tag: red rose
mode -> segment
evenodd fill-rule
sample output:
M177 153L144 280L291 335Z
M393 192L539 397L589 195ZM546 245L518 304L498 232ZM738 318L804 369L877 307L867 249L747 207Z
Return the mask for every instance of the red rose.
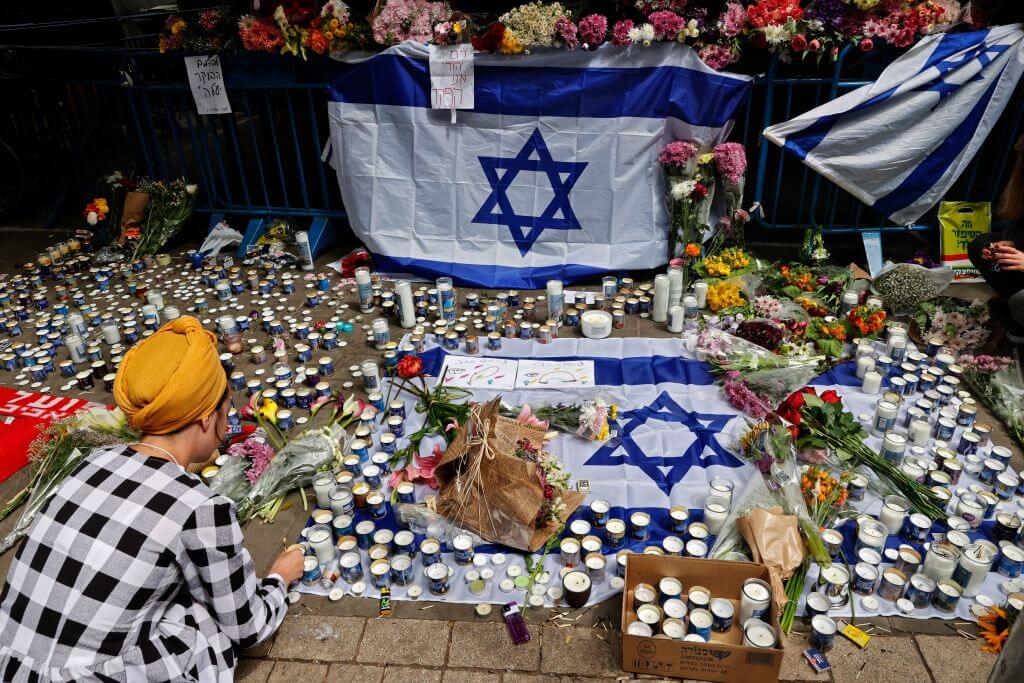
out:
M827 390L820 395L821 400L827 403L833 404L836 403L841 403L841 398L835 390Z
M873 42L870 38L866 38L861 40L859 44L860 49L864 52L867 52L873 49Z
M700 183L696 183L696 184L691 194L691 198L697 201L701 200L707 196L708 192L708 188Z
M413 355L408 355L399 360L397 367L397 373L402 378L408 380L421 375L423 371L423 362L420 357Z
M805 50L807 46L807 41L806 37L802 34L796 34L791 40L791 48L797 52L801 52Z
M821 46L819 39L812 39L808 44L808 48L810 51L815 52L819 50Z

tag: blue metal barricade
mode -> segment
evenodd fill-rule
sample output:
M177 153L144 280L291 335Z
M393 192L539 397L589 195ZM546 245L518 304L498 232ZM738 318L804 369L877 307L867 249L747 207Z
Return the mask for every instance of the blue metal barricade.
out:
M327 84L345 65L319 56L306 61L261 53L222 55L223 69L233 114L197 116L181 55L163 55L153 50L125 48L0 48L0 140L12 144L31 170L33 183L60 191L83 191L115 167L165 179L183 176L202 187L197 209L216 219L227 214L250 221L250 233L259 229L258 222L273 217L310 221L318 237L346 215L332 168L321 157L328 135ZM753 216L751 233L820 226L827 232L927 230L935 226L934 210L910 228L895 225L760 136L764 126L788 119L871 81L888 61L867 61L858 50L844 49L828 75L785 75L786 67L773 57L765 74L756 79L752 96L741 111L732 137L747 144L750 169L747 184L748 202L758 202L764 211ZM1020 87L989 139L948 195L955 199L994 200L1012 169L1012 143L1021 132L1024 90Z

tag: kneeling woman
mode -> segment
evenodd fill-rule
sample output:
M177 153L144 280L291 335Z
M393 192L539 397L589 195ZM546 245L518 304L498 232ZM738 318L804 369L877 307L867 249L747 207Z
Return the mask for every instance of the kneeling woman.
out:
M301 552L293 551L279 555L266 579L258 579L231 501L214 493L186 467L207 458L225 435L229 393L213 335L192 318L183 317L169 323L126 354L115 381L115 398L133 426L144 434L138 443L96 450L65 480L35 520L12 565L0 598L0 679L5 681L160 680L230 681L240 650L262 641L278 628L284 617L287 585L301 576Z

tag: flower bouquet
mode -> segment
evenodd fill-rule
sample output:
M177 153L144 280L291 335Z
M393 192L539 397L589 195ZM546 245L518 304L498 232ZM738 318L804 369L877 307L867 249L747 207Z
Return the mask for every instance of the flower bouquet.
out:
M847 329L843 322L832 318L812 317L803 329L802 338L813 343L818 352L829 358L835 359L843 357L845 343L847 338Z
M322 427L312 428L293 438L275 454L267 444L252 437L238 447L220 470L210 481L210 489L232 500L235 504L239 521L244 522L258 516L271 523L282 506L284 496L294 489L308 486L316 472L339 460L347 447L349 439L342 427L332 423Z
M1024 384L1021 380L1019 370L1011 357L983 355L964 355L959 357L959 363L964 369L963 380L975 396L1001 420L1019 444L1024 446Z
M473 405L464 425L455 430L455 436L433 472L440 486L432 507L453 523L477 534L486 540L533 552L544 546L583 500L584 494L568 489L568 476L554 458L543 450L546 428L499 415L500 397L487 403Z
M128 426L126 418L120 409L109 410L102 407L97 407L54 422L42 429L40 434L29 447L30 477L28 485L9 500L0 513L0 522L27 501L27 506L11 531L0 543L0 554L7 551L25 535L38 512L43 508L64 480L92 450L136 441L140 435Z
M988 327L990 312L986 303L978 300L968 302L954 297L938 297L934 300L921 302L915 311L911 335L917 342L926 342L934 338L940 339L944 348L950 353L957 354L971 351L986 343L990 335Z
M501 414L525 422L547 428L551 428L586 439L603 441L609 439L609 421L617 418L617 404L608 404L601 398L595 400L572 404L560 404L533 409L527 404L517 408L501 404Z
M679 140L667 144L659 154L658 160L664 170L666 178L671 219L668 259L675 258L680 245L695 245L699 247L704 241L703 236L708 228L708 217L714 194L715 182L712 153L700 154L697 143L686 140ZM692 275L689 268L684 268L684 288L688 285Z
M801 448L830 451L845 468L857 469L864 466L875 473L885 485L892 488L909 501L914 509L934 520L945 517L941 502L930 489L916 481L910 479L892 463L888 461L866 443L867 435L853 416L844 410L841 399L835 391L825 391L819 397L813 387L805 387L793 394L778 407L777 414L791 423L794 431L798 434L797 445Z
M141 181L137 191L148 193L149 203L145 221L138 227L132 254L133 260L145 255L155 254L162 249L169 239L179 231L192 212L196 198L197 186L193 184L186 184L182 178L168 183L161 181Z
M874 339L884 327L884 323L886 319L886 311L873 306L857 305L852 308L848 314L846 320L850 334L869 339Z
M808 554L815 562L827 566L830 558L819 531L824 525L809 510L803 488L800 467L795 454L791 432L777 419L752 424L731 448L737 455L754 464L762 476L763 488L767 490L767 496L761 491L752 502L741 503L741 508L762 507L780 507L786 514L795 516ZM785 593L789 601L784 609L781 625L787 632L791 626L809 564L805 558L786 583ZM721 556L729 548L738 544L731 526L728 532L717 540L712 552L713 556Z

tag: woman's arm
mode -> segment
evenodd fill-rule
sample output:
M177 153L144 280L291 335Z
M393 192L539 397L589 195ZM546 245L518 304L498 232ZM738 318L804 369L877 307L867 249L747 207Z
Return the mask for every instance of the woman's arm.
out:
M243 536L232 504L222 498L214 498L197 508L183 529L183 556L179 558L192 598L205 605L224 633L243 648L251 647L274 633L286 615L286 583L278 576L272 575L262 580L257 577L250 553L242 544Z

